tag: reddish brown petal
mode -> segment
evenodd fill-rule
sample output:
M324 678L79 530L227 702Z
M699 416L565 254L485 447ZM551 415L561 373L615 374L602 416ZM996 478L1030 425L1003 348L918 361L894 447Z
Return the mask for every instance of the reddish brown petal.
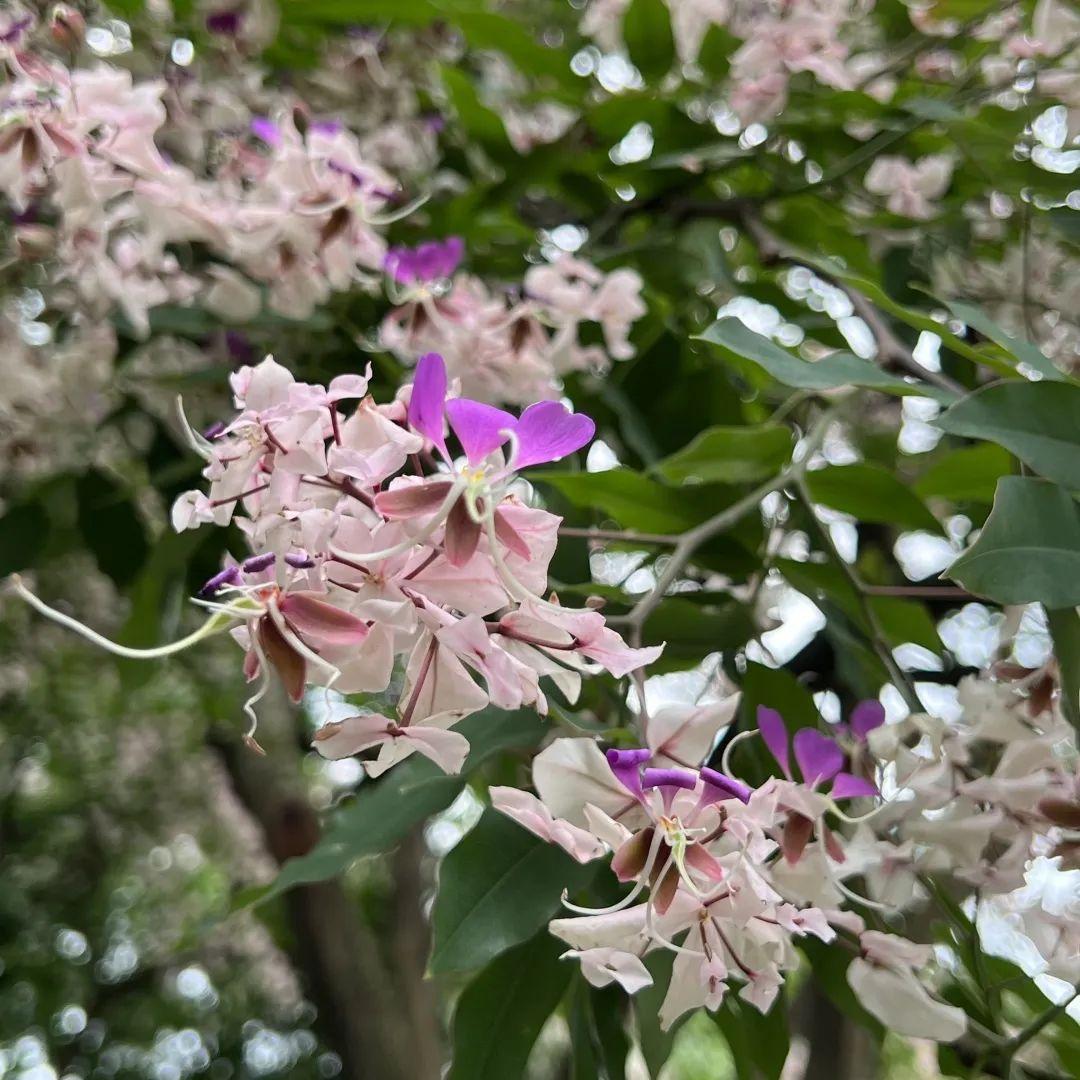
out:
M478 546L481 533L480 524L472 519L464 499L459 499L453 507L447 519L444 540L446 557L453 567L463 567L472 557Z
M499 509L496 509L494 516L496 536L509 551L527 561L531 560L531 552L523 537L509 522Z
M387 519L405 519L434 512L445 499L452 486L452 481L434 481L432 482L399 487L390 491L382 492L375 496L375 508Z
M651 896L655 910L660 915L666 914L675 897L680 879L677 869L673 863L667 870L658 884L653 885Z
M797 863L813 834L814 824L811 819L795 812L790 812L784 827L781 845L785 859L792 864Z
M317 646L348 646L361 644L368 636L369 626L364 620L308 593L299 592L286 595L279 602L279 609L291 627L304 639L308 639Z
M632 880L638 876L644 869L649 849L653 839L654 829L650 826L636 833L623 842L613 856L611 868L621 882Z
M821 827L822 840L829 857L833 862L842 863L846 861L846 856L842 847L833 833L823 824Z
M260 619L257 632L261 646L268 660L277 671L291 700L298 703L302 700L306 679L306 663L304 657L290 645L273 622L268 614Z
M724 870L720 863L704 848L697 843L688 845L685 854L685 861L686 865L700 872L714 882L720 882L724 877Z
M1057 797L1049 796L1040 800L1037 805L1039 810L1050 822L1063 827L1073 829L1080 829L1080 803Z

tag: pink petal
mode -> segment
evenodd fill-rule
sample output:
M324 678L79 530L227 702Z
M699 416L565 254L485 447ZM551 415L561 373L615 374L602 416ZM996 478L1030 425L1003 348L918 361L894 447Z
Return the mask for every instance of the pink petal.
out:
M375 713L348 717L342 720L326 723L314 733L312 746L325 758L337 760L351 756L367 748L389 740L391 723L386 717Z
M531 561L532 554L528 545L520 533L514 528L501 508L497 508L494 513L495 532L498 539L511 553L527 561Z
M319 646L349 646L361 644L369 634L369 627L366 621L308 593L291 593L281 598L278 606L286 621L304 638Z
M457 732L434 727L416 725L402 730L399 737L409 740L418 752L433 761L446 773L455 774L460 772L470 750L470 744L464 736Z
M788 746L788 732L782 716L775 710L759 705L757 712L757 727L768 749L781 768L785 776L791 777Z
M812 728L803 728L795 734L793 742L795 757L805 782L810 785L814 786L835 776L844 765L844 754L838 745L827 736Z
M587 415L571 412L558 401L542 401L527 408L518 421L515 430L518 444L513 464L515 471L532 465L557 461L578 450L591 440L595 433L595 423Z
M475 466L506 441L508 436L505 432L514 429L518 422L514 415L489 405L463 397L446 402L446 410L451 427L460 442L470 464Z
M375 508L385 517L391 520L406 519L432 513L443 503L452 486L452 481L433 480L419 484L404 484L389 491L381 492L375 496Z
M438 353L429 353L420 357L415 370L411 396L408 408L408 420L413 429L424 435L447 456L443 424L444 407L447 388L447 375L444 360Z

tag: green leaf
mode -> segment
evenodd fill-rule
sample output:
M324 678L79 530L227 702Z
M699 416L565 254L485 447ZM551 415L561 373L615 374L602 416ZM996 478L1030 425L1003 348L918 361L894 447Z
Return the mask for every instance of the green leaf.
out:
M910 642L936 653L941 651L943 647L934 620L924 605L912 600L880 596L871 596L869 603L889 645L893 647Z
M99 471L90 471L76 481L76 497L80 530L86 543L102 570L119 586L127 585L136 578L148 555L149 545L140 515L126 489L110 477Z
M683 598L667 598L651 614L644 627L644 643L650 645L666 641L667 647L659 662L660 667L686 667L698 662L708 653L737 649L755 636L755 627L751 614L745 605L733 600L717 605L702 605Z
M597 988L591 986L579 975L571 990L569 1016L573 1063L572 1080L625 1080L627 1057L630 1047L625 1025L628 1001L627 996L616 986Z
M36 501L12 505L0 518L0 577L31 567L45 550L51 523L47 512Z
M533 711L510 712L489 708L465 718L455 728L473 744L460 775L446 775L430 760L414 754L378 780L362 785L355 799L340 810L319 844L309 854L287 861L270 886L242 894L234 903L234 908L268 900L294 886L333 878L359 858L391 850L417 823L446 808L463 789L468 774L502 751L535 746L547 727Z
M671 25L671 13L661 0L632 0L623 20L623 35L631 60L646 80L656 81L670 70L675 59L675 48Z
M787 1058L790 1046L786 1011L782 999L778 1000L767 1015L763 1015L756 1009L729 993L713 1017L731 1051L738 1080L779 1080Z
M1072 607L1080 604L1080 508L1063 488L1047 481L1014 476L1001 479L992 510L976 542L947 570L947 575L971 592L1003 604L1042 603L1049 609Z
M781 425L766 424L758 426L732 427L714 426L703 431L685 447L655 465L652 470L670 483L698 483L717 482L730 483L751 482L775 475L790 458L792 443L791 431Z
M864 463L829 467L808 472L805 479L814 501L853 516L862 521L940 532L942 527L922 501L890 471L878 466Z
M552 486L578 507L597 510L617 521L626 528L645 532L664 533L679 533L711 516L733 500L734 494L730 489L701 485L689 491L667 486L628 468L619 468L595 473L538 472L529 478L535 484Z
M543 930L529 941L498 957L465 988L457 1004L453 1021L453 1059L447 1080L507 1080L525 1075L525 1067L531 1050L545 1022L558 1006L573 974L573 965L558 958L566 947Z
M902 379L883 371L873 362L848 353L834 353L816 361L808 361L796 357L767 338L750 330L737 318L725 318L717 321L697 338L718 346L726 352L744 360L749 360L763 368L776 380L790 387L813 390L834 389L847 386L860 386L898 395L928 396L945 403L955 400L956 396L927 384Z
M473 970L535 934L558 910L562 890L576 891L594 876L600 863L579 864L556 845L546 843L490 806L476 825L443 860L439 876L439 887L433 914L433 949L429 969L435 974Z
M1012 381L981 388L955 404L937 419L936 425L951 434L982 439L1000 444L1044 477L1073 489L1080 489L1080 387L1060 383Z
M1013 470L1013 456L1002 447L991 442L951 451L938 458L912 485L914 491L923 499L942 498L957 502L969 501L992 503L999 477L1011 474Z
M645 957L644 962L653 979L653 983L640 991L631 998L637 1023L639 1044L652 1080L657 1080L670 1055L678 1029L688 1017L686 1013L676 1021L671 1030L663 1031L660 1027L658 1015L669 985L673 966L674 954L667 950L658 950Z
M1080 616L1074 608L1047 611L1048 622L1061 679L1061 703L1062 711L1076 729L1080 732Z
M1068 379L1039 348L1030 342L1012 337L980 309L970 304L954 300L946 302L950 310L962 321L1001 347L1016 360L1039 372L1044 378L1053 381L1064 381Z

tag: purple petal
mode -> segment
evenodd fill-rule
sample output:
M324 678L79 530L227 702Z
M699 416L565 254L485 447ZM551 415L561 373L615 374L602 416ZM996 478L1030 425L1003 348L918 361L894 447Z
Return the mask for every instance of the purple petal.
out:
M795 757L804 780L807 784L814 786L835 776L844 765L844 753L832 739L813 728L804 728L796 732L793 741Z
M878 700L864 700L855 705L850 715L849 722L850 729L857 738L865 741L869 732L882 725L885 721L885 708Z
M465 451L470 465L476 466L493 451L507 441L509 436L505 432L514 430L518 422L513 415L495 407L469 399L460 398L447 401L446 409L451 427Z
M560 402L544 401L532 405L524 411L516 426L517 446L513 467L517 470L533 465L557 461L574 452L589 442L595 434L595 425L591 418L583 414L570 412Z
M744 803L748 803L753 789L746 784L728 777L721 773L708 767L703 767L700 771L700 775L706 786L704 795L709 803L734 798Z
M444 360L438 353L429 353L420 357L415 370L411 397L408 409L408 421L414 429L425 436L447 456L443 426L443 417L447 386L447 375Z
M255 117L250 122L250 131L269 146L277 147L281 145L282 139L281 132L277 124L265 117Z
M284 561L290 566L297 569L306 569L313 568L316 564L315 560L305 554L297 552L298 553L287 553L284 557Z
M831 789L831 797L835 799L859 797L876 797L879 793L878 788L870 781L846 772L840 772L836 776Z
M674 787L691 790L696 786L697 778L695 774L689 770L677 768L648 768L643 771L642 778L642 788L665 787Z
M639 799L643 798L640 766L652 756L652 752L646 748L623 750L609 749L606 753L606 758L613 773L620 783Z
M788 733L782 717L777 711L760 705L757 711L757 723L758 729L768 749L781 768L785 776L791 778L788 747Z

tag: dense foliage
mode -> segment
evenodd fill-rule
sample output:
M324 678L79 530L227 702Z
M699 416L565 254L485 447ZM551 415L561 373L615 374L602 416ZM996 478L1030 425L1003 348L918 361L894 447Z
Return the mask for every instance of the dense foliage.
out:
M228 1076L534 1078L920 1076L1064 1078L1080 1073L1080 329L1075 252L1080 239L1080 13L1064 0L582 0L173 0L17 5L0 9L0 196L3 290L0 402L0 1076L51 1078Z

